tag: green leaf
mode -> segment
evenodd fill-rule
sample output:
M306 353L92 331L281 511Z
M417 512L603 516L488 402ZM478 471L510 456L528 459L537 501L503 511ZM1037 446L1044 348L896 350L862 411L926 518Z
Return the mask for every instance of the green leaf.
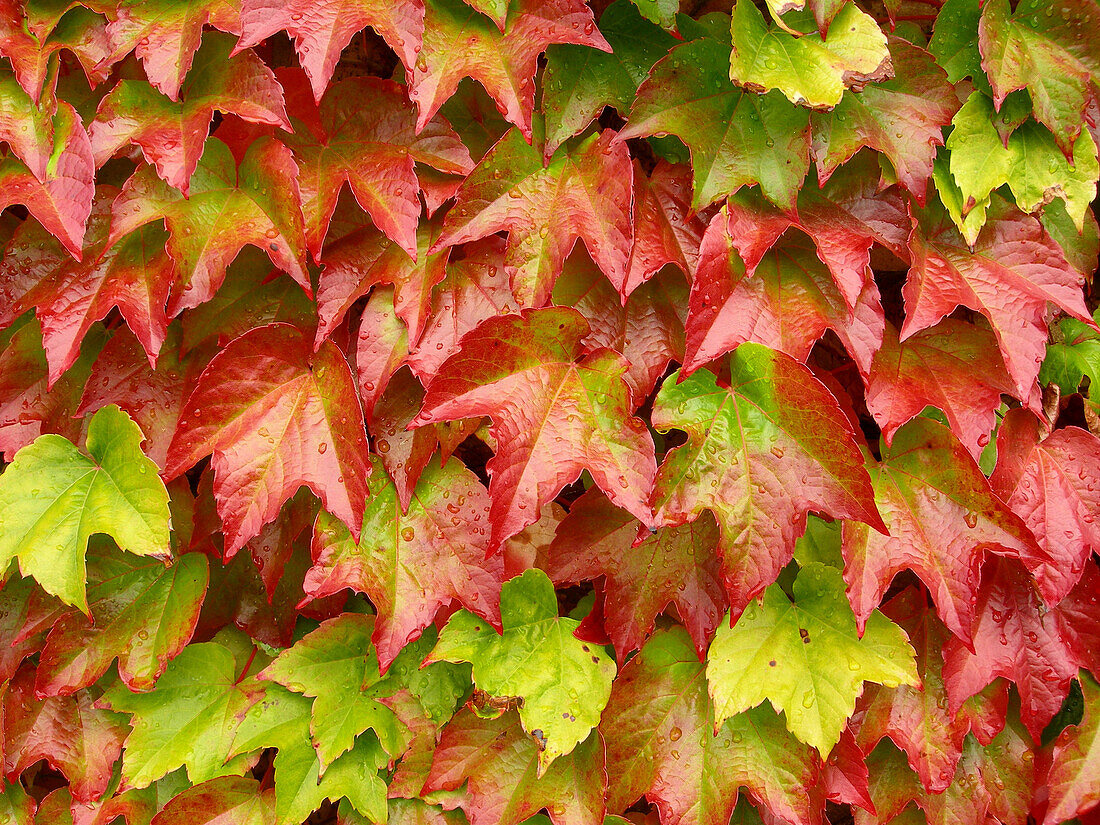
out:
M1077 392L1085 376L1089 378L1089 392L1091 397L1100 400L1100 334L1097 330L1074 318L1064 318L1054 330L1054 342L1049 344L1039 375L1042 384L1056 383L1064 395ZM1094 314L1094 319L1100 324L1100 308Z
M89 537L97 532L111 535L122 549L140 555L168 557L169 525L168 492L159 478L157 466L140 451L143 435L137 425L114 404L97 411L89 424L86 456L62 436L44 435L19 451L0 477L0 570L4 570L16 556L23 574L33 576L46 591L88 613L85 586L85 555Z
M708 654L707 677L718 720L724 720L769 699L775 710L785 712L788 729L799 739L817 748L825 757L838 741L866 680L890 686L918 684L913 650L904 631L876 610L867 621L862 638L857 633L855 618L844 594L844 583L839 570L814 562L802 570L794 583L794 602L790 601L777 584L766 589L761 608L751 604L732 629L722 623Z
M645 18L667 30L676 31L676 17L680 7L679 0L631 0Z
M478 688L498 697L523 699L519 712L524 728L540 746L538 775L542 775L556 758L571 752L597 723L609 696L616 666L601 646L582 642L573 635L580 622L558 616L558 606L552 583L541 570L533 569L503 585L501 597L503 636L499 636L485 621L464 610L456 614L445 627L429 659L433 661L472 662L474 681Z
M846 88L859 89L868 82L888 79L894 75L885 36L874 19L850 2L839 11L825 37L816 33L797 36L779 28L768 28L762 13L751 0L738 0L733 12L730 79L749 90L779 90L793 103L816 108L830 108L840 102Z
M937 62L946 72L950 81L954 84L969 76L977 89L989 92L989 82L982 68L978 40L978 25L981 13L980 0L946 0L937 16L933 33L927 46Z

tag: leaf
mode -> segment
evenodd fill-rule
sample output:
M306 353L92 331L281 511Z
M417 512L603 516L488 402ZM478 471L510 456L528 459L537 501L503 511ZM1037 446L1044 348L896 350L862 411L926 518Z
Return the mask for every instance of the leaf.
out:
M887 155L902 186L923 202L937 147L943 145L942 129L949 124L959 107L958 97L945 72L926 51L894 36L888 40L890 59L895 74L892 78L869 85L858 94L846 93L838 105L829 112L815 112L811 117L813 136L811 150L817 164L819 178L824 180L865 146Z
M994 100L998 108L1009 93L1018 89L1027 89L1032 101L1035 117L1053 132L1058 143L1067 154L1079 134L1087 105L1095 96L1094 85L1100 75L1100 64L1090 46L1100 35L1100 13L1092 3L1075 0L1058 7L1059 11L1038 0L1025 0L1012 10L1007 0L996 0L983 5L979 28L979 45L985 70L994 93Z
M990 206L989 219L971 251L945 212L936 205L915 214L909 244L913 262L904 290L907 315L901 330L902 339L933 325L961 304L986 316L998 340L1008 371L1016 385L1018 397L1026 401L1031 397L1035 380L1044 353L1047 331L1044 313L1048 300L1086 323L1090 319L1081 295L1082 275L1069 264L1061 250L1038 221L996 198Z
M969 452L951 431L930 419L918 417L896 431L891 447L882 450L882 462L870 466L877 506L890 535L876 534L854 522L844 524L844 577L859 627L881 601L896 573L912 569L928 587L942 621L962 643L969 646L980 572L987 551L1014 556L1035 567L1047 558L1023 522L995 495Z
M1100 717L1100 688L1090 675L1081 673L1080 682L1085 701L1085 716L1080 724L1066 728L1060 735L1054 745L1052 763L1046 778L1050 791L1049 805L1043 820L1044 825L1061 822L1085 814L1100 802L1094 779L1099 767L1097 763L1100 753L1096 747L1098 736L1097 722Z
M19 451L0 477L0 508L5 512L0 528L0 569L6 569L16 556L22 573L33 577L48 592L88 614L85 590L85 552L92 533L106 533L115 539L123 550L139 555L167 558L169 539L168 493L157 475L156 465L142 454L139 445L143 435L131 419L114 406L105 407L92 417L87 436L87 456L61 435L44 435Z
M761 609L751 605L732 628L722 624L707 655L707 676L717 724L768 699L777 712L785 713L788 729L802 742L813 745L825 758L837 743L866 681L892 686L920 684L912 659L914 653L903 630L876 611L862 627L862 636L857 636L855 620L843 595L843 582L839 571L816 563L804 568L795 580L793 603L776 584L765 590Z
M761 95L742 91L733 85L724 67L730 56L728 45L707 37L678 46L656 64L639 89L625 127L618 134L619 141L642 136L673 134L689 147L694 177L692 205L697 210L748 185L758 184L767 198L785 209L792 207L809 165L809 114L776 93Z
M541 509L585 469L616 506L621 506L644 523L652 521L646 501L655 468L651 437L642 421L628 414L628 389L622 378L626 366L620 356L606 349L591 353L578 363L582 340L590 331L589 325L574 309L550 308L490 319L463 338L459 352L447 360L429 384L423 408L414 426L481 415L493 416L492 436L497 442L496 454L489 462L491 509L489 514L491 550L536 520Z
M417 225L421 209L415 163L420 163L444 173L465 176L474 167L468 151L446 121L439 116L416 131L416 114L405 89L395 82L372 78L350 78L333 85L321 100L319 110L320 132L314 134L302 123L287 141L299 167L307 245L317 259L344 182L380 231L412 257L418 257Z
M868 409L878 423L888 444L902 425L916 417L929 405L943 411L953 431L976 460L988 443L995 424L995 412L1001 405L1001 394L1013 394L1014 386L1003 365L995 337L988 327L946 317L933 327L919 332L900 342L895 328L888 324L880 347L874 356L867 382L866 401ZM983 370L976 372L972 369L974 364L983 364Z
M628 111L640 84L656 61L664 56L677 41L674 37L647 20L639 8L628 0L616 0L605 9L599 20L599 30L611 48L610 52L601 52L588 45L553 45L548 48L543 79L542 109L546 118L545 156L549 159L560 145L583 130L609 105L624 116Z
M417 58L415 47L420 44L424 33L424 4L419 0L401 0L395 3L378 0L350 2L343 0L244 0L240 7L242 37L236 47L237 51L253 47L284 29L292 39L302 67L310 81L315 99L320 101L342 52L356 33L368 26L372 27L397 54L410 73Z
M34 799L26 793L20 784L17 782L10 784L5 783L0 795L0 816L4 817L6 822L16 825L33 825L35 816L36 803Z
M737 800L739 786L745 786L774 816L799 825L815 825L821 822L825 799L819 780L819 759L810 747L797 742L787 731L780 717L767 708L757 708L716 725L704 669L684 628L676 626L653 635L639 654L626 663L616 681L599 729L606 740L609 811L622 811L635 803L642 794L660 809L664 825L728 825Z
M1039 376L1040 382L1057 384L1063 394L1071 394L1078 391L1084 377L1088 376L1090 389L1094 384L1100 387L1100 332L1088 325L1073 318L1064 318L1052 329L1054 341L1047 344L1047 351Z
M385 389L391 376L402 366L409 353L409 339L407 330L398 317L394 308L395 291L389 286L374 289L362 311L355 344L355 360L359 391L367 420L372 422L374 408Z
M252 144L238 167L226 145L216 138L208 139L186 197L157 178L150 167L142 166L127 182L112 207L112 222L108 246L148 223L163 220L170 234L166 249L174 264L174 284L168 312L173 315L211 299L224 279L225 269L247 243L264 250L275 266L288 273L309 292L310 282L304 268L304 242L296 179L299 172L287 148L273 139L261 139Z
M1081 578L1074 590L1055 607L1055 617L1062 637L1077 663L1094 674L1100 671L1100 624L1097 620L1100 616L1100 571L1093 564L1086 564Z
M164 309L171 283L172 262L164 250L165 234L159 226L149 225L113 244L109 238L111 204L118 191L108 186L98 191L88 225L85 260L76 262L44 227L26 221L14 237L12 250L0 264L0 295L8 306L8 314L14 317L34 307L42 328L42 340L49 366L48 381L51 385L79 358L81 344L94 323L101 320L117 308L141 343L151 364L155 362L167 333L168 321Z
M52 119L48 108L36 106L28 94L19 84L15 77L5 77L0 82L0 138L6 142L10 150L24 164L37 180L43 182L47 179L49 163L54 147Z
M488 496L475 475L456 460L442 465L434 457L421 474L406 512L402 512L394 484L375 458L369 480L370 490L358 544L337 519L322 512L314 528L313 545L314 566L306 575L304 586L307 595L317 599L348 587L367 594L379 613L372 635L382 669L388 668L403 647L418 636L453 599L493 624L499 623L499 597L502 566L500 559L486 559L487 529L478 523L487 520Z
M141 61L150 84L173 101L178 101L183 83L193 65L205 25L234 34L239 34L239 12L237 7L226 0L184 0L180 2L146 2L142 0L122 0L115 9L111 3L112 18L106 30L111 52L105 62L112 66L133 49Z
M45 696L69 695L96 682L118 657L118 675L127 687L136 692L151 690L171 659L180 654L193 635L208 582L207 560L201 554L187 553L167 567L158 561L122 554L106 546L90 556L88 617L78 612L65 613L51 628L36 671L36 691Z
M750 91L779 90L793 103L816 108L830 108L839 104L846 88L860 89L867 83L888 79L894 75L886 39L875 20L851 2L846 3L836 15L828 35L792 33L788 30L768 29L760 11L750 0L738 0L733 10L730 78Z
M143 788L181 766L185 767L191 783L198 784L221 776L240 775L250 764L243 756L230 759L230 745L246 711L262 698L262 690L254 677L266 658L255 661L255 652L241 636L234 635L221 640L189 645L171 662L150 693L134 693L116 682L104 695L97 705L109 710L131 714L132 732L127 736L122 763L122 778L128 787Z
M418 129L423 129L446 100L454 94L463 77L473 78L484 87L508 122L516 126L529 141L532 136L532 115L538 57L552 44L576 44L610 52L611 48L597 29L590 8L580 0L515 0L509 4L507 27L502 29L460 0L427 0L422 50L410 66L410 95L419 107Z
M34 668L28 665L22 668L8 685L4 701L5 748L4 773L9 781L16 781L21 774L42 759L68 779L71 792L78 802L89 802L101 797L110 782L113 766L121 751L128 728L122 716L97 709L94 704L95 694L85 690L73 697L36 698L34 690Z
M151 825L276 825L274 794L272 789L262 790L258 782L250 778L238 777L220 777L190 788L172 799L153 819Z
M945 0L936 18L933 34L929 40L928 49L953 84L967 77L971 78L975 87L984 91L989 91L989 81L982 67L982 58L978 42L978 27L981 14L981 0Z
M596 725L607 701L615 671L615 664L602 648L580 641L573 634L580 622L559 617L552 584L543 571L531 570L504 584L501 594L502 635L498 636L495 630L473 614L463 611L450 618L428 660L433 661L472 662L475 686L496 697L520 700L519 713L524 728L538 744L538 773L541 777L558 757L571 753Z
M325 507L358 535L367 489L369 463L361 410L346 360L334 343L324 342L315 354L309 338L287 324L273 324L253 330L234 340L213 358L186 402L168 456L165 477L172 480L211 452L219 514L223 520L227 555L232 555L277 515L280 507L303 483L321 499Z
M665 380L654 402L652 425L662 432L674 427L687 432L687 443L669 452L657 475L653 496L657 524L672 525L690 522L706 508L714 514L723 535L719 544L723 577L734 618L776 577L792 556L796 540L804 531L810 509L838 517L863 520L880 530L881 524L873 503L873 493L853 439L855 433L830 392L796 361L759 345L745 343L730 356L730 387L719 386L713 374L703 369L682 380L678 373Z
M165 182L186 196L190 194L190 180L199 163L215 112L232 113L249 122L291 128L284 107L283 93L272 71L252 51L230 57L233 41L229 35L211 34L193 57L195 63L175 95L162 94L140 80L122 80L101 101L89 130L97 167L101 166L126 145L135 144Z
M616 143L610 131L559 147L545 168L539 152L525 143L519 130L511 130L501 139L469 175L458 192L455 206L445 217L442 233L432 250L476 240L501 231L510 233L504 261L518 304L536 307L544 305L571 249L580 238L601 270L616 284L624 280L633 240L631 206L633 169L626 145Z
M541 763L542 753L524 732L511 710L497 718L482 719L468 709L464 709L444 728L423 793L454 790L466 783L465 796L461 804L472 825L515 825L545 807L554 825L599 825L604 822L604 768L603 747L598 733L591 734L569 754L558 759L544 770Z

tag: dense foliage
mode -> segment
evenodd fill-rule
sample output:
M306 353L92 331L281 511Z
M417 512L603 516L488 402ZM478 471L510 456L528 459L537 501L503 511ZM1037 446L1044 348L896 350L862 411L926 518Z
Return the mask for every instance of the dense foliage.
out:
M1100 795L1100 334L1094 281L1100 238L1092 209L1100 168L1100 7L1095 0L738 0L722 4L661 0L0 0L0 235L0 571L0 823L19 825L365 825L504 825L549 819L556 825L858 824L1047 825L1096 816Z

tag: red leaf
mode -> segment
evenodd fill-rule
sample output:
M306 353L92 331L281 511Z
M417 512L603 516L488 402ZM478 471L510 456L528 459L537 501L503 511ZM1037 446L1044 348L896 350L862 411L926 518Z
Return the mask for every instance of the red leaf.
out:
M369 463L361 410L348 364L336 345L326 341L315 354L308 338L288 324L274 324L254 330L234 340L211 361L185 404L168 456L165 479L175 478L204 456L213 453L214 489L226 538L226 553L232 555L266 523L276 518L282 504L304 483L323 500L325 506L358 536L366 495Z
M1100 675L1100 572L1095 563L1086 563L1083 575L1074 590L1058 604L1054 611L1061 635L1080 666L1088 669L1095 676Z
M264 789L254 778L227 776L211 780L188 788L170 800L167 804L153 819L151 825L247 825L274 825L276 821L275 814L275 791L271 788Z
M1093 678L1082 676L1081 686L1085 704L1084 717L1078 725L1067 727L1059 736L1054 745L1052 763L1046 778L1050 791L1050 801L1043 821L1044 825L1053 825L1080 816L1100 805L1100 785L1095 781L1100 768L1100 750L1096 747L1100 739L1100 687Z
M821 778L828 800L840 804L845 803L858 806L869 812L874 813L874 805L871 799L868 784L869 777L865 758L850 727L845 727L838 742L831 751L822 769Z
M409 351L409 343L407 331L394 311L394 291L392 287L379 287L373 290L361 315L356 344L356 368L359 390L366 419L372 421L374 407L384 391L392 374L404 363Z
M0 138L6 142L11 150L28 168L37 180L46 181L48 173L48 163L53 150L53 125L49 107L36 105L13 77L5 77L0 83Z

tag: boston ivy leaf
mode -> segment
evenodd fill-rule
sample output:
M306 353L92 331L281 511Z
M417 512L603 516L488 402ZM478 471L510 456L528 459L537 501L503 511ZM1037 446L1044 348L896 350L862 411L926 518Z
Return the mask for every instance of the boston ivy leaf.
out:
M846 88L860 89L867 83L888 79L893 73L886 37L874 19L850 2L844 5L832 22L828 35L793 33L786 27L769 29L760 10L750 0L738 0L734 7L732 23L732 46L730 76L734 82L752 91L779 90L792 102L815 108L830 108L839 104Z
M582 352L581 341L591 331L587 322L574 309L548 308L488 320L463 338L460 350L443 365L428 386L423 409L414 425L485 415L494 417L491 433L498 443L495 456L489 460L491 549L537 520L540 510L585 469L614 503L648 524L652 519L646 500L655 469L651 436L641 420L630 416L623 358L610 350L598 350L577 361Z
M902 339L933 325L961 304L986 316L998 340L1006 366L1021 399L1030 400L1047 339L1046 308L1050 301L1081 321L1090 321L1082 296L1083 275L1067 262L1064 254L1037 219L1014 208L998 197L994 197L988 213L988 222L971 250L944 209L937 204L915 213L909 244L913 262L904 290L907 314L901 330Z
M546 117L546 135L545 154L548 159L564 141L579 133L609 105L623 115L627 113L640 84L654 64L677 42L674 37L648 21L630 0L617 0L606 8L599 20L599 29L612 49L610 53L601 52L586 45L553 45L548 48L543 79L542 107Z
M253 778L229 776L217 778L189 788L173 798L153 819L151 825L275 825L275 790L262 788Z
M933 327L919 332L899 343L897 329L887 324L880 349L875 353L867 381L866 405L878 423L888 444L901 426L921 413L926 406L935 406L944 413L953 431L976 459L988 443L995 423L995 411L1001 406L1001 394L1013 394L1014 386L1004 367L995 337L988 327L946 317ZM972 370L974 364L983 364L983 369L977 373Z
M263 138L252 144L238 167L227 145L215 138L209 138L192 179L189 199L160 180L150 166L142 166L126 183L114 204L109 245L147 224L163 220L171 234L166 246L174 265L174 285L169 311L173 315L184 309L198 306L212 297L224 279L226 268L247 243L264 250L275 266L291 275L307 292L311 285L304 267L304 242L297 182L298 170L287 148L273 139Z
M944 649L944 675L951 712L956 712L963 702L1000 676L1014 682L1020 695L1022 720L1037 743L1043 730L1059 709L1069 690L1069 683L1077 674L1076 657L1060 634L1054 614L1046 611L1026 570L1015 559L992 557L985 565L974 611L973 652L969 651L960 639L950 639Z
M717 556L718 528L710 514L681 527L662 528L635 546L639 523L626 512L616 507L597 491L591 489L572 505L547 552L547 572L556 584L570 584L605 576L604 621L620 659L639 648L653 630L656 616L672 604L690 633L701 659L727 605Z
M894 69L894 78L869 85L858 94L845 94L838 105L829 112L815 112L811 117L813 137L811 146L820 177L826 180L836 168L866 146L884 154L890 161L901 185L923 202L937 147L943 144L942 128L949 124L959 107L958 97L944 71L926 51L898 38L891 38L889 42L890 60Z
M1100 587L1100 570L1093 564L1086 564L1080 580L1075 588L1053 611L1062 636L1078 664L1094 674L1100 673Z
M121 683L115 683L97 703L107 709L131 714L132 732L127 736L122 763L122 777L128 787L143 788L181 766L186 767L191 784L196 784L221 776L243 773L250 763L246 757L230 758L230 745L246 711L262 698L263 692L254 675L267 660L240 634L225 634L214 641L189 645L170 663L151 692L133 693Z
M913 651L903 630L876 610L862 626L862 636L857 635L856 621L844 596L841 572L821 564L810 564L800 572L793 585L793 603L776 583L765 591L761 608L751 605L732 628L722 623L707 655L707 676L718 722L769 700L776 711L785 713L788 729L801 741L811 744L826 757L839 739L866 681L895 686L902 684L916 685L920 682L913 661Z
M4 783L0 795L0 815L13 825L34 825L36 806L34 798L27 794L19 782L10 783Z
M724 67L730 56L728 44L706 37L678 46L654 66L649 76L640 86L625 128L618 134L618 140L651 135L673 134L690 148L694 177L692 207L699 209L746 186L758 183L766 196L785 209L792 207L809 165L809 113L786 100L778 93L759 95L735 88Z
M1053 329L1053 340L1048 346L1039 377L1041 382L1057 384L1063 394L1071 394L1078 391L1085 377L1089 378L1090 397L1095 395L1094 403L1100 399L1100 331L1074 318L1064 318ZM1100 325L1096 320L1100 315L1099 310L1094 316L1093 323ZM1097 392L1092 392L1091 386L1098 386Z
M386 388L390 377L402 366L409 353L409 336L406 328L398 317L394 308L395 291L392 287L384 286L373 289L360 316L355 345L355 360L359 391L366 419L372 422L374 406Z
M422 0L401 0L395 3L384 0L267 0L243 0L240 10L242 36L236 47L237 51L256 46L283 29L294 41L301 65L310 81L315 99L320 101L342 52L356 33L370 25L394 50L410 72L417 57L416 46L420 45L424 30L424 5Z
M870 468L879 510L890 534L876 534L856 523L844 524L845 581L859 627L881 601L896 573L911 568L927 584L944 624L968 646L979 574L987 549L1021 558L1033 567L1048 559L1020 518L996 497L970 453L951 431L930 419L918 417L896 431L892 445L882 451L882 461ZM928 531L928 525L937 525L934 532Z
M476 476L457 460L443 465L434 457L419 478L407 511L402 511L394 485L376 458L369 481L369 494L358 544L341 522L324 512L320 514L313 536L314 565L305 578L305 593L318 599L348 587L367 594L379 612L372 634L382 668L388 668L402 648L434 620L438 612L454 600L483 617L482 622L499 623L499 591L503 565L499 557L486 560L488 495Z
M609 811L622 811L634 804L642 794L659 807L665 825L728 825L737 800L739 786L745 786L774 816L797 825L821 824L825 798L819 778L819 760L812 748L795 740L784 727L782 718L763 706L716 724L704 669L685 629L676 626L656 632L637 655L625 664L615 683L600 729L606 741Z
M358 535L364 506L369 465L361 409L347 362L337 346L325 341L315 354L310 339L287 324L274 324L252 330L234 341L214 357L185 404L168 456L165 477L171 480L213 452L214 489L226 539L226 554L231 555L277 516L280 507L303 483L322 499L326 508Z
M413 164L420 163L447 174L466 175L473 166L469 153L445 119L436 117L416 132L416 114L404 87L392 81L366 77L346 79L332 86L321 100L319 109L320 133L314 134L302 123L287 140L299 167L307 243L315 258L320 256L321 248L342 187L346 181L360 206L370 215L376 227L411 256L418 256L417 225L420 214L419 185Z
M410 95L419 105L418 128L423 128L458 87L464 77L474 78L486 89L508 121L516 126L529 141L532 136L532 117L538 56L553 44L574 44L610 51L610 47L595 25L591 11L582 0L514 0L510 3L506 29L502 30L472 7L458 0L427 0L423 46L411 72Z
M553 283L578 238L583 240L593 259L615 284L624 282L634 234L631 222L632 166L626 145L614 142L614 133L606 132L561 146L545 168L539 151L526 143L518 129L508 132L475 168L458 191L455 207L446 215L442 234L432 249L473 241L504 230L510 234L505 263L517 301L524 306L542 306L547 302Z
M168 493L157 475L157 466L140 451L141 431L128 416L113 405L96 412L88 427L87 456L62 436L44 435L19 451L0 477L0 508L5 512L0 528L0 569L6 569L16 556L23 574L33 576L46 591L88 613L85 589L85 553L90 535L103 532L115 539L121 548L137 555L167 557L169 542Z
M748 602L773 582L792 555L795 542L805 529L807 512L814 510L842 518L857 519L882 530L882 523L874 506L872 488L856 446L854 431L829 390L793 359L756 344L741 344L730 358L730 387L719 386L714 375L703 369L684 379L677 373L665 380L653 405L652 424L662 432L674 427L687 432L687 443L669 452L656 477L653 499L659 525L685 524L708 508L715 516L723 534L719 545L723 576L734 616L739 616Z
M429 658L433 661L472 662L474 684L481 690L500 698L520 698L519 714L524 728L538 744L538 772L541 777L558 757L569 753L589 736L607 702L616 665L601 647L580 641L573 634L580 622L559 616L552 583L541 570L531 570L504 584L501 594L502 636L475 615L463 611L450 618Z
M164 181L187 196L191 178L199 162L214 113L233 113L246 121L290 128L284 108L283 94L273 72L251 51L229 57L235 41L228 35L211 33L194 58L195 62L175 100L160 93L141 80L121 80L100 103L89 131L97 166L101 166L125 145L136 144Z
M0 136L8 145L12 153L22 161L38 181L46 181L50 159L54 147L52 118L48 107L37 107L13 76L0 78Z
M1095 98L1095 85L1100 77L1100 64L1093 47L1100 35L1100 10L1086 0L1076 0L1054 8L1039 0L1025 0L1012 10L1008 0L994 0L983 5L979 28L979 43L982 56L982 67L986 70L998 108L1008 94L1018 89L1027 89L1032 101L1035 117L1052 131L1062 150L1068 154L1081 129L1087 105Z
M604 822L604 755L599 733L592 733L570 753L545 768L541 762L543 753L523 730L515 713L510 711L497 718L482 718L463 708L443 730L423 792L427 794L455 790L466 784L465 794L460 803L471 825L516 825L546 807L554 825L599 825Z
M1100 443L1094 435L1076 427L1060 428L1041 440L1039 421L1023 408L1008 412L998 433L998 462L990 483L994 490L1023 520L1052 560L1033 571L1053 603L1060 602L1076 584L1095 548L1100 546L1100 502L1094 490L1100 477Z
M36 689L43 696L68 695L97 681L117 657L120 680L133 691L151 690L170 660L181 652L193 634L208 582L207 560L202 554L186 553L168 567L158 561L122 553L101 545L89 554L88 604L91 620L79 612L65 613L51 628L37 668Z
M929 51L944 70L952 83L956 83L965 78L971 78L976 88L989 91L989 83L982 66L982 57L978 43L978 26L981 14L981 0L947 0L940 8L928 46Z
M1100 796L1094 780L1100 765L1100 748L1096 747L1100 739L1100 688L1095 679L1086 673L1081 673L1080 683L1085 703L1084 717L1079 725L1067 727L1055 742L1051 765L1045 781L1050 789L1049 803L1043 821L1044 825L1052 825L1086 813L1100 803Z

